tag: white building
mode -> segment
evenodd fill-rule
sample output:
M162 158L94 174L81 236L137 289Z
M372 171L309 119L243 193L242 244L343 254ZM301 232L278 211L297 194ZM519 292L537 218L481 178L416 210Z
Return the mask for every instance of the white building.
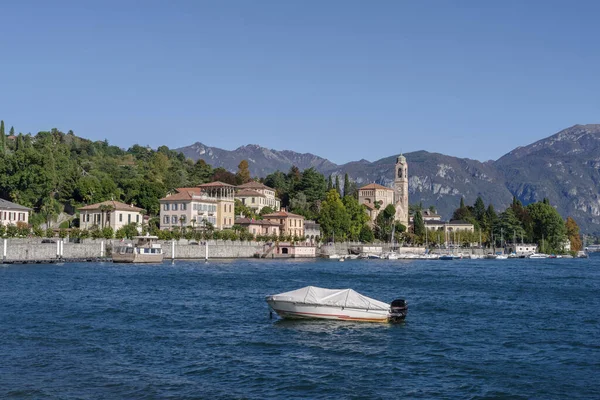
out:
M174 192L159 200L160 206L160 228L164 230L176 227L184 227L201 228L206 221L217 229L223 229L232 227L234 223L234 186L220 182L214 182L190 188L179 188Z
M265 207L269 207L274 211L280 210L280 199L277 198L275 190L259 182L252 181L236 187L237 191L235 194L235 198L240 200L244 205L254 210L258 214Z
M144 220L144 209L113 200L103 202L90 205L79 208L80 214L80 228L88 230L94 227L101 229L105 227L111 227L115 231L128 224L135 223L141 232L141 225Z
M0 199L0 225L6 225L4 226L13 225L17 226L17 223L21 223L28 224L30 208L2 199Z

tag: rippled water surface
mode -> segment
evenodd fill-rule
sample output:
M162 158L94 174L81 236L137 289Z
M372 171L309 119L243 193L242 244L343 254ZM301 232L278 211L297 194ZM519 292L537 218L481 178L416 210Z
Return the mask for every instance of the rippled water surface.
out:
M580 260L345 261L278 261L252 260L166 263L158 266L86 264L0 266L0 398L45 399L342 398L435 398L588 399L600 396L600 258ZM405 323L397 325L346 322L270 320L264 296L310 285L334 288L352 288L368 296L387 302L399 297L409 301L409 314Z

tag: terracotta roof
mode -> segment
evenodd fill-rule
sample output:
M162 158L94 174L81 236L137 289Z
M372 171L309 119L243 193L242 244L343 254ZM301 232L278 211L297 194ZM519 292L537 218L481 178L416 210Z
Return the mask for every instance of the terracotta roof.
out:
M200 193L195 193L192 191L178 189L176 190L179 192L168 195L165 197L160 199L159 201L176 200L191 200L193 194L198 194Z
M261 225L278 226L279 224L275 222L267 220L255 220L248 218L239 218L235 220L235 224L240 225Z
M261 193L254 190L248 189L242 189L235 193L235 197L245 197L249 196L260 197L266 197L265 195Z
M289 218L287 217L296 218L300 218L304 219L304 217L296 214L290 213L286 211L281 211L272 213L264 215L263 214L263 218Z
M111 206L113 210L124 211L135 211L140 212L144 211L144 209L130 205L117 201L110 200L78 208L81 210L98 210L101 206L105 205L107 206Z
M371 183L360 188L359 190L368 189L381 189L393 191L393 189L388 187L386 187L376 183Z
M223 187L234 187L234 185L232 185L218 181L214 182L198 185L199 188L204 188Z
M7 200L1 199L0 200L0 209L10 209L27 211L31 210L30 208L11 202Z
M253 181L240 185L238 185L237 188L242 189L261 189L276 190L274 189L269 187L259 182Z

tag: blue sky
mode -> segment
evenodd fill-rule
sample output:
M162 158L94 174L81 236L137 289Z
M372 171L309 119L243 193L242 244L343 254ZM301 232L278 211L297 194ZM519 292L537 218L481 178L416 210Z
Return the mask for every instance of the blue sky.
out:
M423 150L482 160L495 159L517 146L526 145L575 124L600 123L600 23L600 2L570 1L248 1L54 1L5 1L0 7L2 26L0 38L0 118L18 131L35 133L53 127L95 140L104 140L125 148L135 144L176 148L200 141L210 146L232 149L250 143L281 150L286 149L317 154L339 163L365 158L372 161L401 152Z

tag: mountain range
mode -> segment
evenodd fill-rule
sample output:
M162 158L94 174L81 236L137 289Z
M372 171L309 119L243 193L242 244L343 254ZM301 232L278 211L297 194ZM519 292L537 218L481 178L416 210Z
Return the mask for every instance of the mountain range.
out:
M576 125L527 146L518 147L495 161L484 162L423 151L405 153L409 166L409 200L411 204L421 202L426 207L433 205L443 217L449 218L460 203L460 198L464 196L465 204L473 204L480 195L486 204L492 203L498 212L504 210L515 196L526 205L547 197L563 217L573 216L584 233L600 234L600 124L589 125ZM372 162L361 160L338 165L324 158L308 153L298 153L290 150L278 151L255 145L246 145L231 151L207 146L198 142L190 146L176 149L193 160L203 159L214 167L222 167L235 173L240 160L247 159L253 176L263 177L277 170L287 172L293 164L301 170L313 167L326 176L330 175L343 177L345 173L360 186L372 182L391 187L393 181L394 167L397 154Z

